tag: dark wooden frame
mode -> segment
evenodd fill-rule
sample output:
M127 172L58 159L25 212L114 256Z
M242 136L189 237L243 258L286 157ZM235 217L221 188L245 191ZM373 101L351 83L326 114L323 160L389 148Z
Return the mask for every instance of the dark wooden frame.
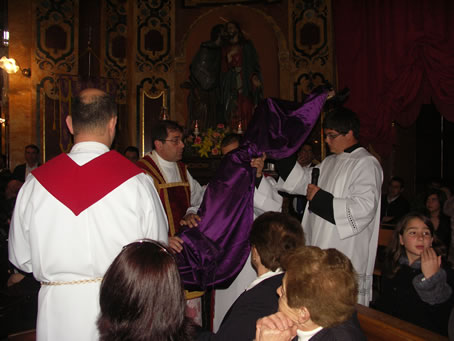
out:
M208 6L226 5L229 4L253 4L262 3L268 4L280 2L282 0L184 0L184 6L187 7Z

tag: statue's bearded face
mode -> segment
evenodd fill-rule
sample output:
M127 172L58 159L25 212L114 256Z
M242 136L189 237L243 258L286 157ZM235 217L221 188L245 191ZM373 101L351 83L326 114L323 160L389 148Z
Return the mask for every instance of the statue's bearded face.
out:
M238 35L238 29L235 24L229 23L227 26L227 34L229 39L233 39L237 37Z

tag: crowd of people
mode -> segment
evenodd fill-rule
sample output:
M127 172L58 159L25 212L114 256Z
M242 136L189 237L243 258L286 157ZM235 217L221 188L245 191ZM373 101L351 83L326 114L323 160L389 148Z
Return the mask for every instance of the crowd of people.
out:
M72 101L72 113L66 123L75 140L71 151L39 165L39 147L30 145L25 148L25 162L10 173L4 164L1 173L3 201L1 233L4 264L2 298L18 291L33 296L31 321L36 322L37 340L255 340L259 341L318 340L366 340L354 310L357 303L368 306L372 300L375 308L443 335L448 335L448 321L454 301L454 276L450 256L454 199L444 186L430 186L422 196L423 204L407 202L404 197L404 180L396 176L390 179L387 194L381 194L383 171L377 159L359 144L359 120L355 113L340 105L328 112L323 122L324 137L331 154L320 162L314 160L311 145L289 146L287 155L276 161L277 179L266 175L264 169L267 152L244 141L241 135L228 135L222 144L222 152L230 166L252 169L249 216L237 217L253 222L246 232L233 240L250 252L242 259L233 260L238 263L236 272L210 296L211 288L185 288L180 261L185 256L188 239L181 238L181 232L198 228L205 218L201 209L212 194L212 188L199 185L182 161L184 130L176 121L160 121L151 131L153 149L140 158L139 150L131 145L122 155L110 149L115 136L117 113L113 99L99 89L85 89ZM373 275L380 225L394 229L393 240L387 249L379 297L373 297ZM229 216L233 205L226 201L216 214ZM284 197L289 198L292 213L282 212ZM231 258L231 249L217 250L217 257ZM231 226L210 226L228 236ZM252 155L247 163L238 161L246 151ZM326 100L327 92L314 94Z

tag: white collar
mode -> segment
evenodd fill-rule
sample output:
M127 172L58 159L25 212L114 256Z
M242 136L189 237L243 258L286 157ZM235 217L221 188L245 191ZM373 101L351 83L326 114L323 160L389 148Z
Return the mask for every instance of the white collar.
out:
M87 141L85 142L80 142L74 145L71 150L71 153L85 152L90 151L92 152L101 154L109 151L109 147L102 143L93 141Z
M298 329L297 331L298 341L305 341L309 340L316 334L321 330L324 328L320 326L320 327L314 329L310 331L303 331Z
M154 157L158 161L159 165L165 168L173 168L178 164L175 162L168 161L162 158L156 151L157 150L153 150L152 153L152 158Z
M269 271L256 278L247 288L246 291L251 289L258 284L263 281L269 278L280 274L284 272L283 271L281 268L279 268L275 271Z

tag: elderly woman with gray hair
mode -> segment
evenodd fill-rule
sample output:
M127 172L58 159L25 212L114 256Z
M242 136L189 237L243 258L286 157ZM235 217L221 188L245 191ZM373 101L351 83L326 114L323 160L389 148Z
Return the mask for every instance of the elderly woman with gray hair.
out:
M313 341L322 340L342 340L359 341L367 340L361 329L356 315L355 306L357 300L358 288L355 271L349 259L339 251L335 249L322 250L317 247L301 247L282 262L286 270L282 285L277 290L279 297L279 308L277 313L263 318L257 322L256 335L256 341L284 341L295 340L302 341L309 340Z

